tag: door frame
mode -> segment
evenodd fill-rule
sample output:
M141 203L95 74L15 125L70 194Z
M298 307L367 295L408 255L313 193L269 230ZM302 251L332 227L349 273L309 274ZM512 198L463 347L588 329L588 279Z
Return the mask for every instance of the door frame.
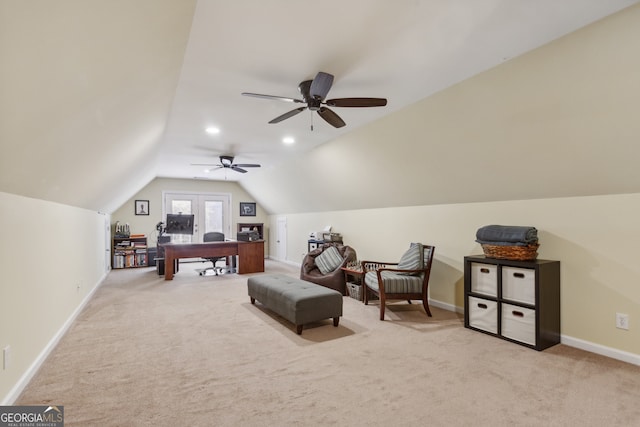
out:
M162 190L162 218L166 219L167 209L171 200L176 198L191 199L192 203L192 212L194 215L194 232L192 242L202 242L202 234L200 230L200 222L204 220L204 202L213 199L223 201L223 233L230 238L233 223L232 210L232 194L219 192L198 192L188 191Z
M276 255L276 259L280 261L286 261L287 253L287 216L281 216L276 219Z

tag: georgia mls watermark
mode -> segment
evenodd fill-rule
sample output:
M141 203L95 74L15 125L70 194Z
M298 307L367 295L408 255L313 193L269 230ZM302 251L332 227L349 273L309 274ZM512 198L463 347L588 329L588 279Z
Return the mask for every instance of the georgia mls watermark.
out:
M43 405L41 406L0 406L0 427L64 427L64 406L49 406Z

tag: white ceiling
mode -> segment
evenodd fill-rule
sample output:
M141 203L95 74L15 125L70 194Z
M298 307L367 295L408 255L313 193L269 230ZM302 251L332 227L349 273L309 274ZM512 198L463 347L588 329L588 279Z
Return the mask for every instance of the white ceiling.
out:
M205 168L191 163L218 163L218 155L232 154L238 163L258 163L269 167L419 100L637 2L626 0L401 0L337 0L313 1L269 0L257 1L199 0L197 5L177 90L168 119L157 171L157 176L237 180L246 175L227 170L204 173ZM309 110L277 124L268 124L269 120L299 106L285 102L240 96L243 91L298 98L297 83L313 78L318 71L334 74L335 80L328 97L387 97L388 106L372 108L333 108L348 125L336 130ZM219 127L220 134L210 136L204 130L209 126ZM284 145L281 140L287 135L296 139L295 145Z

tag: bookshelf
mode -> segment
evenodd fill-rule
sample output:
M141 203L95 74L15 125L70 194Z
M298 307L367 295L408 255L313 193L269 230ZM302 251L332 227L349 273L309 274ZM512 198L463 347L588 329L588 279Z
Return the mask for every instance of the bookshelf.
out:
M128 237L114 237L112 240L112 268L117 269L128 268L145 267L149 265L148 261L147 240L146 236L133 234Z

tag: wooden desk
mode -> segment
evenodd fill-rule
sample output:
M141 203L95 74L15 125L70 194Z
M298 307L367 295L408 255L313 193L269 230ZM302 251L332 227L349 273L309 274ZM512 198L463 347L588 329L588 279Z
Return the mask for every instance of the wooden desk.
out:
M182 258L189 258L200 257L204 258L213 257L229 257L238 255L238 273L243 274L259 272L264 272L264 240L247 242L241 241L230 241L199 243L177 244L168 243L163 245L165 262L165 280L172 280L174 275L174 270L175 260Z

